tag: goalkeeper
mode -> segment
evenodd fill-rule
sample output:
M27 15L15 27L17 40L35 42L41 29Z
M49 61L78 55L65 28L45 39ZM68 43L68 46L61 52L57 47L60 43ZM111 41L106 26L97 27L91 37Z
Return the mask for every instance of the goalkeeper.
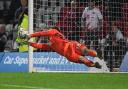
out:
M49 40L48 43L39 43L29 42L30 46L40 49L45 50L52 50L65 57L70 61L76 63L84 64L89 67L95 67L100 69L101 67L101 65L97 62L95 62L95 63L90 60L89 60L84 56L86 55L93 56L93 57L97 56L97 52L93 50L89 49L83 44L79 43L76 41L72 41L65 39L64 35L61 33L60 32L59 28L55 27L51 28L50 28L46 31L35 32L35 33L28 35L28 39L33 38L31 37L47 36Z

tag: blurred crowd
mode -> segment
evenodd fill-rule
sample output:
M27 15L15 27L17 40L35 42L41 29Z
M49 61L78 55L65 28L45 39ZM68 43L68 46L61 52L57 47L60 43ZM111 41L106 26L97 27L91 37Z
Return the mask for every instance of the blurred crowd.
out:
M128 49L128 1L126 0L34 0L34 10L33 8L34 14L34 31L38 31L48 27L55 26L59 27L64 35L70 40L76 40L80 42L84 43L90 48L94 49L99 53L99 57L104 58L108 63L117 67L119 67L120 64L125 54ZM24 41L24 39L19 38L18 35L22 28L26 31L28 31L28 0L0 0L0 48L0 52L10 52L14 51L18 52L24 52L28 51L28 46ZM47 38L42 38L42 37L35 40L39 42L43 42L47 41ZM114 65L113 63L111 60L114 60ZM34 50L37 51L42 51L40 50Z

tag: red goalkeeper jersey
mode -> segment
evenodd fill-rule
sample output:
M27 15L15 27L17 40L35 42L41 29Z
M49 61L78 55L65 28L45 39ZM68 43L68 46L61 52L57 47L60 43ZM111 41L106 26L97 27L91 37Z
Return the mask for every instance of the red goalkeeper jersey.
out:
M39 43L31 43L30 45L37 48L44 49L49 49L49 48L63 56L64 56L70 61L78 63L81 61L79 59L81 55L85 55L83 53L79 48L80 47L82 49L86 47L86 46L79 43L75 41L71 41L66 39L65 38L60 32L55 29L50 29L47 31L37 32L30 35L32 37L47 36L49 37L49 41L48 44L42 43L37 44Z
M80 44L78 42L74 41L70 41L66 39L65 38L60 32L55 29L50 29L47 31L37 32L30 35L32 37L44 36L48 36L49 38L49 40L48 45L45 45L45 49L51 47L49 48L56 52L63 56L64 56L70 61L74 62L78 62L78 60L80 56L81 54L82 56L82 52L78 51L77 48L77 44Z
M48 36L49 38L49 47L53 50L62 55L65 56L65 54L67 51L67 49L69 45L70 41L66 40L64 36L62 35L64 34L62 34L58 31L55 29L51 29L47 31L38 32L34 32L36 33L31 34L31 37L44 36Z

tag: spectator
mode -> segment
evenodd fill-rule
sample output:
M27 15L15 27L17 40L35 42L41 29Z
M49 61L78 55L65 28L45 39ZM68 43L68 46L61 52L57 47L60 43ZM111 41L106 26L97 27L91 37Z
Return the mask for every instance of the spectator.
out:
M9 22L10 21L12 24L16 10L21 6L20 0L11 0L11 3L9 7L10 8L8 14L7 18Z
M66 6L61 9L60 16L58 24L59 28L60 26L62 30L62 32L69 40L75 40L79 41L80 37L81 28L80 25L80 14L81 16L80 12L80 8L77 8L79 4L76 0L72 0L69 5L69 3L67 4L66 2Z
M22 31L26 31L27 34L28 30L28 0L20 0L21 2L21 4L22 6L16 10L14 22L14 24L18 24L17 31L18 29L18 34L16 33L18 36L17 35L16 42L18 45L17 49L18 49L19 52L24 52L28 51L28 45L24 42L25 40L26 39L22 38L18 35L21 30Z
M44 28L48 27L55 26L55 25L58 20L58 15L60 12L60 8L59 3L57 0L56 3L54 3L50 0L44 0L40 2L44 5L41 5L38 9L34 9L36 10L34 11L38 13L34 13L36 18L38 19L35 19L36 23L35 25L37 28L41 27L39 28ZM54 6L51 6L52 5Z
M4 52L6 41L7 43L7 37L5 31L5 25L4 24L0 24L0 52Z
M116 66L114 67L119 67L123 57L124 57L125 51L126 53L125 49L126 45L126 40L125 42L124 37L122 33L120 28L118 27L117 26L116 21L113 21L112 24L112 31L110 31L106 38L107 38L106 45L105 49L103 50L105 51L104 54L104 58L108 63L111 68L113 68L114 64ZM114 60L115 64L113 62ZM112 69L111 70L112 72Z
M20 0L21 4L21 6L16 10L14 18L14 26L16 24L20 25L21 22L24 15L24 14L28 14L28 0Z
M88 45L90 45L92 41L93 43L93 47L96 51L98 48L98 44L99 46L98 42L99 38L99 33L101 29L102 25L102 21L103 17L99 9L98 7L97 9L97 5L95 1L94 0L90 0L89 5L89 6L85 8L83 13L82 16L82 27L84 32L85 30L85 44L86 42L87 46L91 47Z
M77 8L78 6L78 2L76 0L72 0L71 3L70 7L71 7L67 15L67 18L64 20L67 22L69 29L68 27L69 34L68 39L71 40L75 40L79 41L80 39L80 34L81 30L80 25L80 17L79 13L80 15L79 8Z
M61 31L65 36L67 39L69 35L69 30L68 32L69 29L67 20L66 20L68 16L67 17L69 10L70 12L71 7L70 9L71 4L69 2L65 2L64 8L63 6L61 9L59 14L59 18L58 16L59 19L58 23L55 25L61 28Z
M120 68L120 72L128 72L128 1L126 0L125 0L123 4L122 13L123 11L123 20L122 18L123 25L124 35L126 42L125 50L127 51L122 61Z

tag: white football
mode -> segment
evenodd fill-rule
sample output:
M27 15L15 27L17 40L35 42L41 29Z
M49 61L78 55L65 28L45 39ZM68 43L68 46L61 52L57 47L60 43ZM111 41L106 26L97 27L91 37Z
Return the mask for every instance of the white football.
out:
M25 38L28 33L28 31L23 29L22 27L19 31L19 37L24 38Z

